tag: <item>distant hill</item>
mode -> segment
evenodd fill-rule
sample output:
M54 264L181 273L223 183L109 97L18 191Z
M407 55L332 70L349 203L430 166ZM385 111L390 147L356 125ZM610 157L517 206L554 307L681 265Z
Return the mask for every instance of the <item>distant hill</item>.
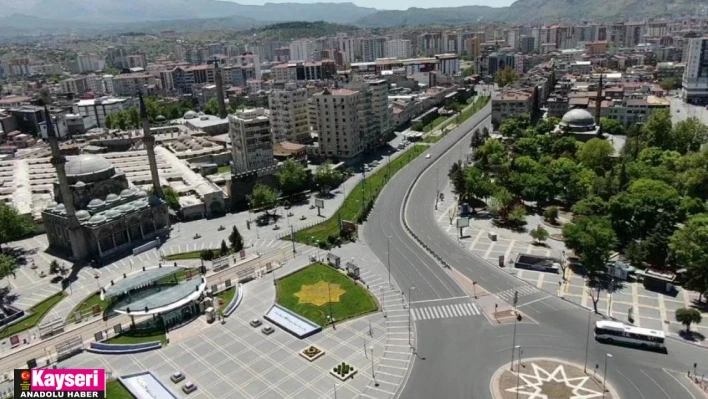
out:
M334 36L338 33L348 33L355 32L361 28L353 25L346 25L322 21L310 22L299 21L301 22L287 22L269 25L260 28L255 32L260 38L268 40L293 40L310 37Z
M380 11L355 21L357 25L368 27L389 27L422 25L439 24L467 24L476 22L482 20L487 20L492 16L496 15L500 9L486 6L463 6L465 7L443 8L431 8L427 9L417 8L410 8L404 11L398 10L392 10Z

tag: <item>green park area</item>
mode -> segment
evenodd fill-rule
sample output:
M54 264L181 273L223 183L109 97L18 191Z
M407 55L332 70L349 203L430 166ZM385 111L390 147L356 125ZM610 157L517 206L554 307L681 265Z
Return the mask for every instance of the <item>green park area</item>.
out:
M1 330L0 331L0 339L4 339L12 336L37 326L43 317L58 303L67 295L62 291L49 297L30 308L26 313L30 315L17 323L8 326Z
M225 290L218 292L215 296L217 309L221 312L225 308L226 308L233 299L236 294L237 290L235 286L233 286Z
M489 101L490 97L486 96L474 102L475 97L471 97L468 99L466 104L454 103L451 108L460 113L452 120L449 123L459 124L465 121L482 109ZM446 129L447 125L441 127L442 131L438 134L433 134L426 136L423 140L423 142L430 143L435 143L442 139L451 129ZM424 127L424 132L430 132L450 117L447 116L440 116ZM469 104L474 103L473 105L466 109L464 108ZM427 129L430 124L434 125L433 128ZM458 105L457 107L453 106Z
M111 380L106 382L106 398L113 399L136 399L119 380Z
M223 165L218 167L217 171L219 174L223 174L230 173L231 171L231 166L229 165Z
M290 275L277 280L277 303L286 308L310 320L319 325L324 326L328 324L328 316L332 316L337 321L341 321L376 311L378 307L376 300L372 297L368 291L346 275L326 265L319 263L315 263Z
M200 254L203 252L200 250L198 251L194 251L179 253L171 254L166 256L165 259L169 261L185 260L194 259L200 259Z
M160 341L165 347L167 344L167 338L164 332L153 329L146 331L140 330L124 332L116 336L105 341L108 344L134 344Z
M324 248L330 246L333 241L330 237L337 238L340 234L339 220L357 222L363 221L371 208L378 195L388 181L388 177L393 175L429 148L424 145L416 145L392 160L389 167L385 165L375 173L367 176L366 180L361 182L349 193L337 213L328 219L311 227L295 232L295 239L299 242L312 245L318 240Z

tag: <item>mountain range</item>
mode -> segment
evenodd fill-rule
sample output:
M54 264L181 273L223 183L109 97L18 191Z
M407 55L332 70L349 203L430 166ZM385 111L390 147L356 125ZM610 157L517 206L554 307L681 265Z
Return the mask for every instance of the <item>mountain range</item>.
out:
M118 29L135 30L159 28L165 30L230 29L241 29L288 21L323 21L369 27L388 27L442 24L466 24L484 21L517 22L555 22L563 20L594 20L654 17L684 14L700 15L708 13L708 6L705 0L518 0L508 7L468 6L444 8L410 8L406 10L381 10L357 6L352 3L267 3L263 5L245 5L230 1L208 0L0 0L0 26L14 29L14 33L31 33L68 30L75 31L99 29L108 30Z

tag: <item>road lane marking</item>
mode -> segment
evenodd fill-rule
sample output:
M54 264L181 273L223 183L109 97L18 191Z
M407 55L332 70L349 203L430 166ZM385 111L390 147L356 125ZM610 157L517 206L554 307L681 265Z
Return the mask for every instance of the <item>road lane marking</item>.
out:
M414 301L410 302L411 305L416 304L430 303L437 302L453 300L462 299L466 299L470 296L466 295L464 296L460 296L448 298L443 298L426 300Z
M639 371L652 381L666 396L669 399L671 399L671 397L659 384L646 373L642 370L639 370Z
M686 390L691 397L692 399L696 399L696 397L690 392L688 388L684 385L674 376L665 369L661 369L678 383L684 390Z

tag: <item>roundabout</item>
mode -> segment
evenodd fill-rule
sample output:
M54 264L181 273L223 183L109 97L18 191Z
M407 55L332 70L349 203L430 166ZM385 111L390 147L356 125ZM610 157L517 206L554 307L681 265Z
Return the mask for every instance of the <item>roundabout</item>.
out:
M610 387L603 382L597 375L587 375L579 366L557 359L537 358L518 361L512 365L508 364L498 369L494 375L490 386L494 399L588 399L597 398L618 399Z

